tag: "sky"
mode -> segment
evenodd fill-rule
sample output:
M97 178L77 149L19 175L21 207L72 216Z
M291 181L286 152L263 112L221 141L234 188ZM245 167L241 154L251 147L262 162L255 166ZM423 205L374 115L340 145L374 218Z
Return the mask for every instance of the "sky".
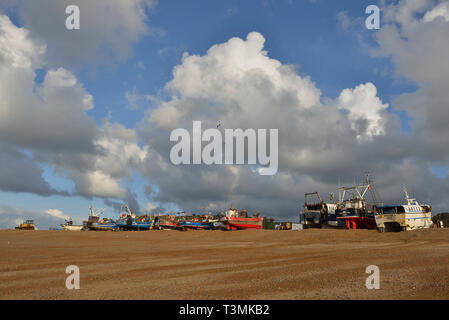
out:
M306 192L319 191L325 198L339 186L361 181L369 171L384 202L403 203L402 185L422 203L431 203L434 213L449 210L449 125L449 60L449 2L434 0L365 1L297 0L249 0L245 1L63 0L7 0L0 3L0 228L12 228L24 219L34 219L40 229L56 227L70 216L77 224L87 218L89 205L106 209L104 216L117 217L120 204L127 203L136 213L177 211L200 212L204 209L215 212L232 206L280 219L296 220ZM191 129L193 120L201 120L204 127L214 128L219 120L222 128L275 128L279 130L279 171L273 176L262 176L250 165L173 165L170 161L170 133L177 128ZM365 25L367 6L375 4L381 9L380 30L368 30ZM80 11L80 30L67 30L65 8L76 4Z

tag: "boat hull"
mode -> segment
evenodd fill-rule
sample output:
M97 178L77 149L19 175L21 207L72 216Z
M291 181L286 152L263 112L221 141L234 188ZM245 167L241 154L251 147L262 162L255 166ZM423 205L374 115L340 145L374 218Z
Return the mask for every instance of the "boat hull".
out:
M328 215L323 214L319 211L301 211L299 220L301 224L306 228L329 228L342 229L346 228L346 222L344 219L340 219L340 215L334 213L326 214Z
M374 217L367 217L353 216L349 216L347 217L341 217L337 218L345 223L347 229L376 229L377 227L376 221Z
M151 229L153 225L152 221L148 222L139 222L133 221L131 225L128 225L126 221L121 221L117 222L117 227L122 230L149 230Z
M431 212L427 213L407 213L385 214L377 214L376 219L377 229L384 231L404 231L420 229L431 228L433 224L431 217Z
M182 227L190 229L211 229L215 228L213 223L206 223L196 222L184 221L180 223L179 226Z
M165 221L163 222L159 222L158 226L160 230L161 229L179 230L184 230L187 228L182 227L179 223L175 222L169 222Z
M98 231L114 231L117 229L117 225L113 224L106 224L94 223L89 226L90 231L91 230Z
M67 231L79 231L83 230L84 226L80 225L70 225L66 226L62 226L63 229Z
M226 217L226 220L222 221L225 223L226 227L229 230L244 229L262 229L263 227L263 218L259 217L260 218L253 218L231 217Z

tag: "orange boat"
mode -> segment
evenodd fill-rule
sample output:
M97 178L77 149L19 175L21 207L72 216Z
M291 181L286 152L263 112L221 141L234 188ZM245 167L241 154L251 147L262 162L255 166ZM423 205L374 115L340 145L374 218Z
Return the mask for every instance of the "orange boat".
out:
M247 210L243 210L237 211L239 210L231 208L226 211L226 216L222 218L221 222L225 224L227 230L250 229L263 229L263 217L259 217L257 212L253 217L248 217Z

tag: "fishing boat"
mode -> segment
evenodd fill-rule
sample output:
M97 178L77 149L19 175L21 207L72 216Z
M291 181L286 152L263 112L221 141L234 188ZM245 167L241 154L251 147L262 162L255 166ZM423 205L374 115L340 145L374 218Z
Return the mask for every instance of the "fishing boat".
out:
M337 220L343 221L347 229L376 229L377 227L374 211L365 198L365 196L369 190L373 198L373 203L378 203L378 196L374 186L370 179L369 174L367 174L365 184L361 185L356 185L348 187L342 187L338 188L339 195L339 199L337 204L337 208L335 212Z
M61 228L62 226L63 230L70 231L79 231L84 230L84 225L74 225L72 219L70 218L63 224L61 224Z
M433 224L431 212L431 206L427 204L421 205L418 202L415 198L410 198L406 188L404 185L403 190L405 194L406 204L400 205L375 206L375 216L378 232L403 231L427 228L431 228Z
M248 217L248 213L247 210L242 210L238 211L238 210L231 207L230 209L226 211L226 215L219 220L222 222L227 230L250 229L263 229L263 217L259 217L259 213L257 213L252 217Z
M374 215L374 211L370 210L367 204L366 199L362 198L368 187L364 185L365 191L361 193L359 187L360 186L353 186L351 187L343 187L338 189L343 195L337 206L336 212L337 220L343 221L347 229L376 229L377 226ZM348 199L344 199L345 195L349 191L353 191L352 197Z
M163 230L186 230L186 228L180 225L182 221L179 216L174 216L176 215L168 214L170 215L166 215L156 216L154 220L154 227Z
M214 222L217 222L214 220L209 221L209 216L207 215L203 215L205 216L189 216L184 220L179 222L179 226L189 229L215 229Z
M152 229L153 223L154 220L152 216L146 214L144 215L136 216L134 219L135 224L132 224L135 229L138 230L148 230Z
M189 221L183 221L179 223L179 226L190 229L214 229L214 223L208 223Z
M314 228L337 227L343 227L343 222L337 219L336 211L337 205L333 203L333 193L330 197L332 202L326 202L323 200L318 192L313 192L309 193L305 193L305 197L304 208L300 213L300 223L306 228Z
M86 224L89 230L102 231L113 231L117 230L117 226L114 221L108 218L102 218L100 221L100 215L106 210L104 209L100 209L94 210L94 208L92 204L89 208L89 215L88 219L87 224Z
M125 204L121 206L120 213L120 218L115 222L119 230L150 230L153 225L153 219L151 216L147 215L136 216L129 208L128 205Z

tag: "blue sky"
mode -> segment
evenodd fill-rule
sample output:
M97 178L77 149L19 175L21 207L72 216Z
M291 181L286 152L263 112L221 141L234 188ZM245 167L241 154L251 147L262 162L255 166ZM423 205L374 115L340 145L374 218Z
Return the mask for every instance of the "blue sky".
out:
M290 0L272 1L268 0L236 1L180 1L168 0L158 2L150 8L146 8L148 32L132 44L131 54L123 59L118 59L112 63L101 63L101 56L99 61L85 61L71 65L59 65L70 70L93 98L95 107L85 112L100 126L105 119L113 123L119 123L128 128L136 128L142 121L149 109L157 107L157 103L148 100L143 96L152 96L163 101L169 99L164 87L173 77L173 68L182 63L182 53L187 52L191 55L205 55L211 46L228 41L232 37L245 38L248 33L256 30L266 39L264 48L269 57L280 61L285 65L294 65L299 75L309 76L322 93L321 99L336 99L345 88L353 88L360 84L370 82L376 86L378 96L384 104L390 104L388 111L397 115L401 123L400 133L410 133L409 118L404 110L391 110L391 105L398 96L416 91L418 86L412 79L395 74L395 67L390 57L374 57L371 51L378 46L374 36L378 31L364 29L365 8L377 1L300 1ZM0 191L0 204L41 212L54 207L79 221L87 215L89 203L93 203L97 207L105 207L103 197L93 197L52 195L45 197L31 193ZM135 170L130 178L121 179L122 187L135 193L142 210L149 200L143 191L146 185L152 184L154 189L158 191L158 185ZM55 190L74 190L75 184L71 179L57 174L51 164L39 163L44 170L43 177ZM2 9L16 26L29 26L20 13L21 7L7 6ZM50 63L36 71L36 84L41 84L48 70L57 67ZM447 165L432 165L432 173L442 178L446 177ZM137 98L137 108L129 108L126 94L135 94ZM350 18L351 25L344 27L341 20L342 14ZM116 215L112 208L108 208L109 216ZM179 204L173 204L172 209L182 209ZM83 29L83 10L81 6L81 24ZM142 148L146 141L140 140L139 144ZM109 19L105 14L97 19Z

